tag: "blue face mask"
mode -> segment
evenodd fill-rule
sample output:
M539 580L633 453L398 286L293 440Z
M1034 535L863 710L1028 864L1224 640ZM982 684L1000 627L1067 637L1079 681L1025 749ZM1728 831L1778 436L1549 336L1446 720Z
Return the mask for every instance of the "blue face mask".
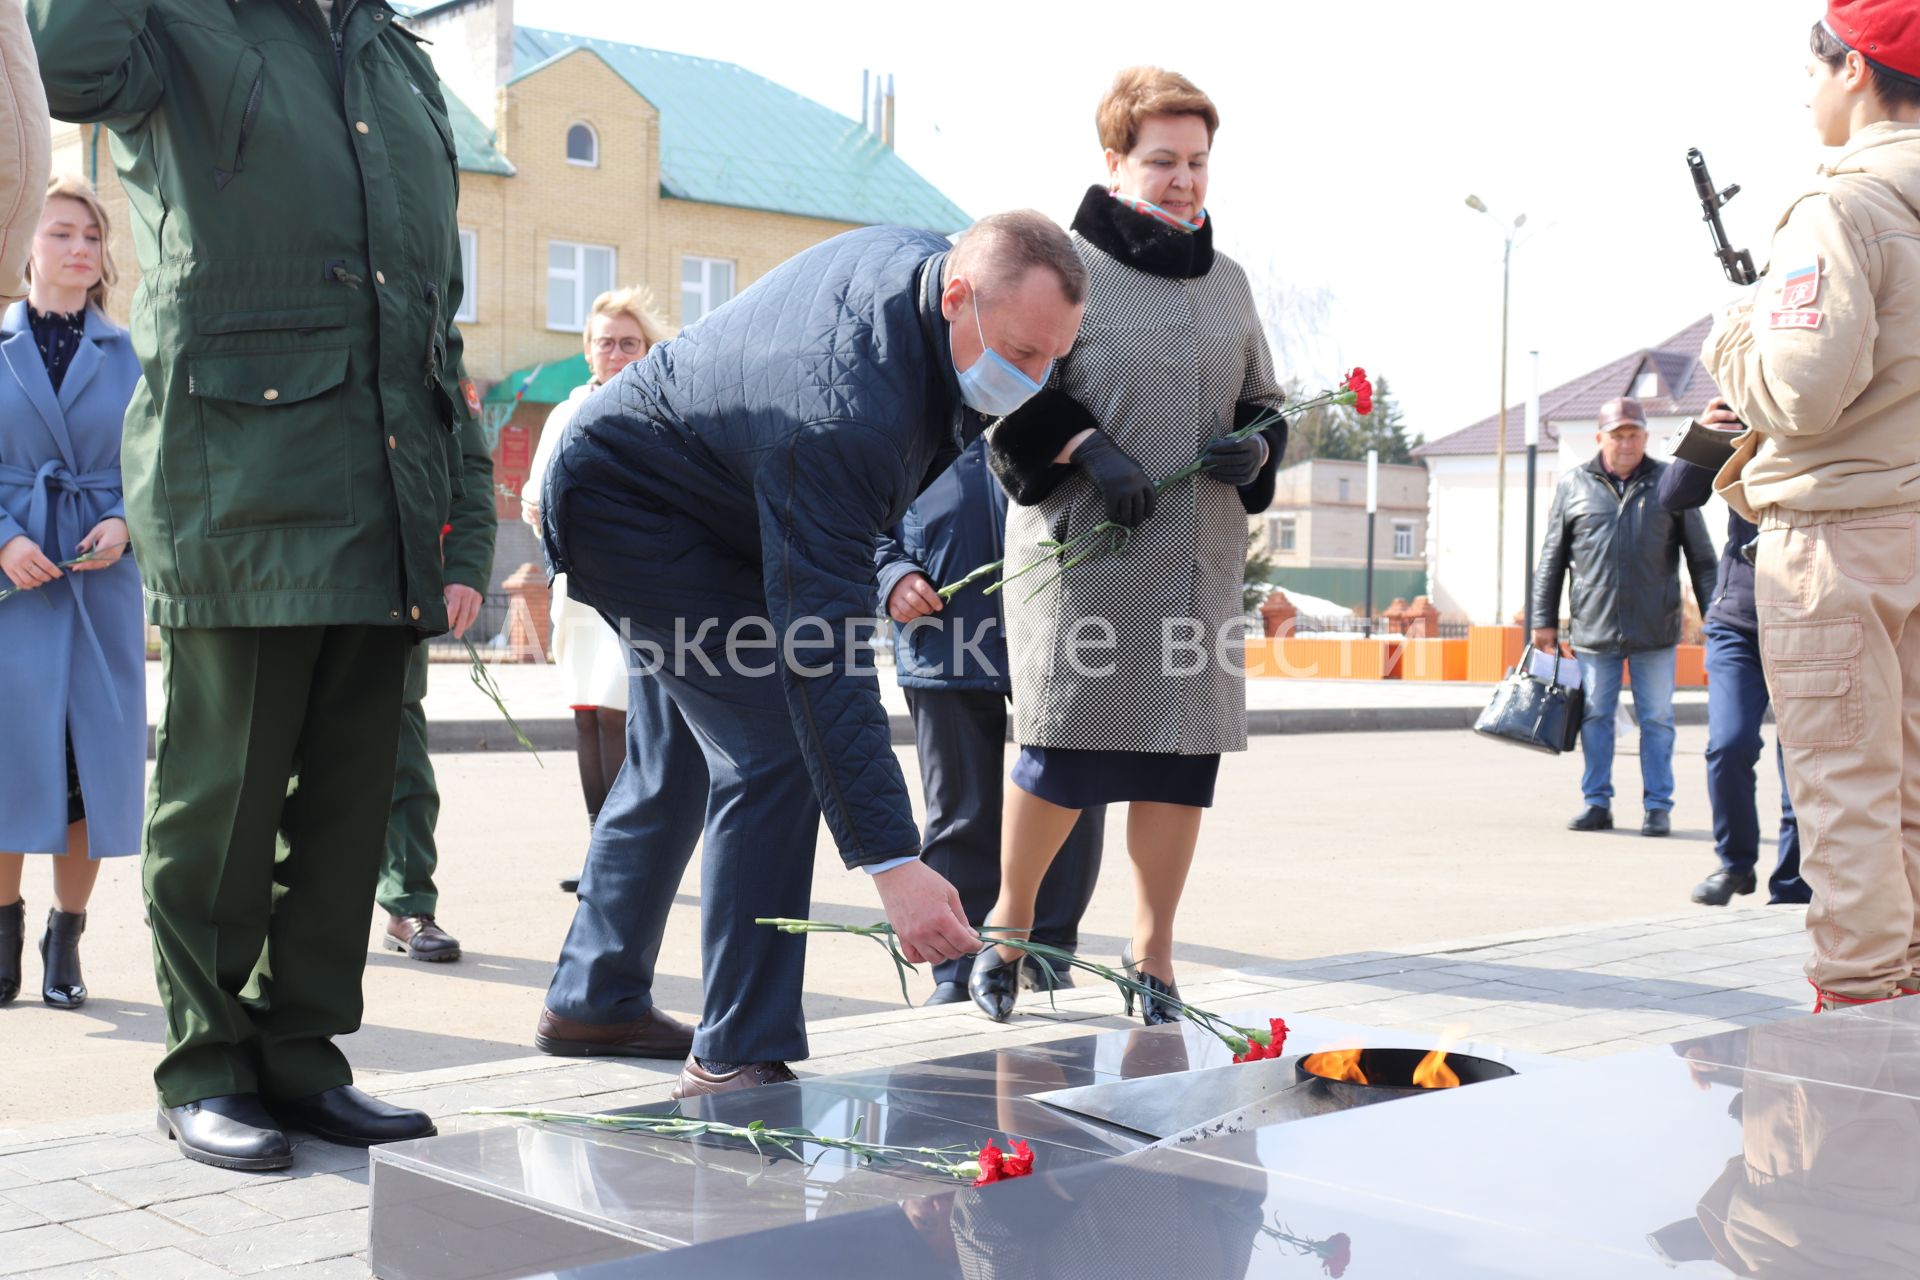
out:
M994 417L1003 417L1013 412L1043 388L1044 380L1036 382L987 344L981 323L976 292L972 299L973 311L983 353L967 370L956 370L963 399L968 406L983 414ZM1049 361L1048 374L1053 366Z

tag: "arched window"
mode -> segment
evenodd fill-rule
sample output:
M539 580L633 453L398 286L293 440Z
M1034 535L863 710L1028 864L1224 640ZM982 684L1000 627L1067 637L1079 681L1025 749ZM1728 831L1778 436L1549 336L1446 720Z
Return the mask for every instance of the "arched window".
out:
M575 123L569 128L566 139L566 154L568 162L586 167L597 167L599 163L599 143L596 131L587 123Z

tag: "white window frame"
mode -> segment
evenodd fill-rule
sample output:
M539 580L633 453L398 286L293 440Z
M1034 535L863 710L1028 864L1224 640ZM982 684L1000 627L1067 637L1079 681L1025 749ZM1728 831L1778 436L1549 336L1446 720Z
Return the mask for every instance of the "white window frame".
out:
M461 309L454 317L455 323L472 324L478 321L477 305L479 264L477 230L462 228L457 232L460 246L463 289Z
M1393 557L1397 559L1411 559L1416 557L1416 531L1415 522L1410 520L1395 520L1393 524Z
M1652 368L1643 368L1637 376L1630 394L1633 398L1644 400L1658 398L1660 391L1659 372Z
M577 120L569 124L563 140L563 152L568 163L578 167L599 168L601 155L601 147L597 129L585 120ZM575 158L572 154L571 141L575 129L585 129L591 144L591 156L586 159Z
M601 251L607 255L608 268L605 289L613 289L618 278L617 250L612 246L549 239L547 243L546 273L547 295L546 305L547 317L546 328L550 331L578 333L584 330L588 313L598 292L589 288L586 275L586 254L591 251ZM567 280L574 287L575 312L570 316L556 319L552 307L551 290L555 280ZM557 249L572 249L573 265L569 268L554 267L551 254Z
M1338 502L1347 503L1351 501L1351 477L1337 477Z
M1297 517L1290 515L1274 515L1272 519L1270 534L1271 552L1278 554L1297 554L1298 538Z
M681 325L690 325L738 294L738 268L736 260L684 253L681 262ZM714 301L715 283L715 267L726 267L728 289L727 296ZM686 274L688 267L698 263L702 271L700 283L696 285L687 283ZM698 298L699 306L697 311L688 305L691 298Z

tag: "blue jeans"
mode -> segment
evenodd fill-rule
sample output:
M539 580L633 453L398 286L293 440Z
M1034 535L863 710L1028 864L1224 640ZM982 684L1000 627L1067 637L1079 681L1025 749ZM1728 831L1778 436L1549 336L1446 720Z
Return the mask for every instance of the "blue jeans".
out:
M1640 759L1643 787L1643 806L1646 811L1669 811L1673 804L1672 754L1675 735L1672 704L1675 675L1676 649L1668 648L1623 654L1577 651L1585 696L1581 736L1585 765L1581 785L1588 805L1610 809L1613 796L1612 769L1615 746L1615 721L1622 684L1623 667L1631 673L1633 697L1640 733Z
M1756 797L1756 765L1763 748L1762 723L1770 702L1757 638L1717 621L1706 626L1705 666L1709 679L1707 773L1717 854L1724 870L1752 874L1757 866L1760 834ZM1784 762L1776 745L1776 764L1781 781L1781 818L1775 868L1769 880L1771 903L1806 903L1811 893L1799 876L1799 836L1796 816L1787 789Z

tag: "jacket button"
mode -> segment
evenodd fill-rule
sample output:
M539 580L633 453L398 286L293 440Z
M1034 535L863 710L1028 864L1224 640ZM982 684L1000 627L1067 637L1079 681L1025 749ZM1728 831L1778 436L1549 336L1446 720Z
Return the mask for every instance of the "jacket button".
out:
M413 620L418 620L421 615L421 609L417 606L413 606L410 610L410 615Z
M280 393L277 389L269 388L264 391L263 397L267 402L275 401L279 398Z
M387 282L383 272L376 270L375 277L377 283L383 285Z
M390 435L387 441L390 449L397 449L397 437Z
M395 619L399 618L400 615L398 610L392 610L390 613L390 617Z
M367 123L363 121L356 121L354 127L358 133L365 135L370 133L370 129Z

